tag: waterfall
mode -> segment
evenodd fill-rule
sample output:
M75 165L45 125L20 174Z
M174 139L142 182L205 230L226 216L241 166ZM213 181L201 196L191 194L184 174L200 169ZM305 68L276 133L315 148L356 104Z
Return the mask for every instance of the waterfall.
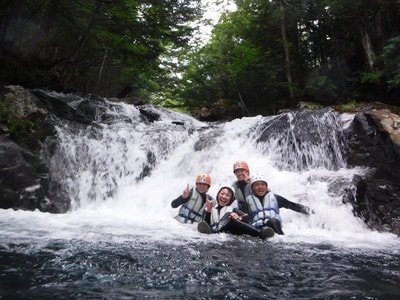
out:
M92 126L84 127L80 126L76 127L66 123L57 126L58 146L56 152L49 157L52 174L63 183L68 194L73 201L73 208L84 206L89 203L103 201L115 198L119 188L135 184L150 174L153 168L169 156L176 147L187 140L190 132L186 130L185 125L176 125L164 114L165 119L154 124L146 124L140 120L139 110L132 106L122 104L118 112L120 120L108 123L98 123Z
M68 214L83 214L85 218L99 219L94 223L108 224L120 221L130 227L134 227L137 233L152 232L157 236L166 228L174 234L192 235L196 228L181 224L174 220L177 210L170 207L170 202L182 193L188 183L193 188L196 175L203 172L211 174L212 184L209 193L214 196L221 186L230 185L235 179L232 169L233 162L244 159L249 165L251 174L264 173L272 191L290 200L310 207L315 211L315 215L307 216L285 209L281 210L285 234L295 240L310 236L316 241L333 238L351 240L356 232L361 239L371 234L363 222L354 216L350 205L342 203L343 189L347 187L355 174L363 174L365 170L347 168L341 149L343 149L342 130L348 120L339 114L328 110L315 113L307 112L290 113L271 117L256 116L243 118L220 124L211 124L200 122L186 115L156 107L148 108L161 117L153 122L143 122L138 108L127 104L109 103L107 118L102 117L92 126L73 126L69 123L62 123L57 127L58 147L48 155L49 165L53 174L62 184L64 190L72 200L72 211Z
M325 168L331 170L336 170L345 167L346 163L342 153L344 145L343 136L342 132L343 128L342 123L338 115L327 110L315 111L293 112L275 117L268 122L262 121L255 131L253 138L257 143L257 148L274 160L277 167L292 170L304 170L312 168Z
M194 178L200 172L210 173L217 185L229 185L233 179L231 170L233 162L237 160L255 161L254 169L265 174L268 179L270 171L286 171L299 172L318 169L336 171L346 166L342 154L341 127L334 113L325 112L318 116L285 114L277 117L260 117L238 119L228 123L210 126L205 123L196 122L181 114L158 110L162 120L147 125L140 121L139 111L133 106L122 104L118 111L121 121L106 124L98 122L98 126L76 127L64 124L57 127L58 149L50 159L52 174L56 174L66 187L75 207L109 199L115 199L120 188L136 185L157 175L163 165L169 166L170 170L163 170L162 174L169 180L180 178L184 182Z

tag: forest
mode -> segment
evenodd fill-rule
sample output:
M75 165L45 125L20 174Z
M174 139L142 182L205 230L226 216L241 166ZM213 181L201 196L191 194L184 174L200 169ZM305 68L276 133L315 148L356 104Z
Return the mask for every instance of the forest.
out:
M373 102L377 101L393 105L400 105L398 97L400 90L400 2L395 0L233 0L237 10L224 12L213 30L209 40L202 42L197 36L204 8L199 0L63 0L3 0L0 9L0 85L18 84L26 88L41 88L67 93L94 94L106 97L138 97L149 103L187 112L200 107L210 107L221 99L239 107L247 114L273 114L282 109L296 108L300 102L315 102L325 106L344 103Z

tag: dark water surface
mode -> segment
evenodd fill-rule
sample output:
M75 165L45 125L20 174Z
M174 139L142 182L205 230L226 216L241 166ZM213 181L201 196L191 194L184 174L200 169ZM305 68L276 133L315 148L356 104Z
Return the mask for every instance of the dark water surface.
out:
M144 241L115 243L105 242L91 243L80 240L54 240L36 244L23 242L2 244L0 248L0 299L400 299L400 257L399 253L372 250L340 249L330 245L293 244L272 242L264 242L251 238L237 237L217 244L197 240L188 243L170 244L151 241Z

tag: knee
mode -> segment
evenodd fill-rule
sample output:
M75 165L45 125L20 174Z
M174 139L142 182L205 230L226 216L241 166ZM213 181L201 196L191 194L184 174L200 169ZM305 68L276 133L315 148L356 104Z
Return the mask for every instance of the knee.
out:
M281 223L278 219L272 218L267 221L266 226L270 227L278 234L284 235L283 234Z

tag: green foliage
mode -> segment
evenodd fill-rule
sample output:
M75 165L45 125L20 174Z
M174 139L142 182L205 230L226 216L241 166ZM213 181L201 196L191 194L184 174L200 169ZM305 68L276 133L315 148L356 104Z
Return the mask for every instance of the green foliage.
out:
M211 40L207 45L192 54L183 76L183 80L187 83L177 93L181 98L186 99L186 105L210 106L219 99L231 99L240 104L240 96L244 101L246 107L255 110L268 106L274 106L275 103L266 103L274 95L282 95L286 93L287 86L282 85L281 81L284 77L282 49L273 39L273 35L266 35L274 26L278 33L280 28L274 25L274 19L269 8L269 4L264 1L247 1L241 3L241 10L228 14L223 15L218 25L214 28Z
M0 126L1 124L0 131L1 133L10 135L15 137L28 136L33 129L37 128L37 124L27 119L23 118L17 118L13 112L5 105L3 101L0 101Z
M212 105L221 98L242 104L254 114L262 112L273 113L282 108L295 107L298 102L311 99L325 103L341 103L345 99L367 100L378 99L397 101L400 88L400 37L397 32L400 27L400 3L396 0L353 0L289 1L236 0L237 11L223 14L213 30L211 40L205 45L200 46L190 36L194 29L191 22L200 18L200 2L195 0L168 0L164 1L144 0L89 1L69 0L30 0L14 1L6 0L0 8L1 31L0 36L0 82L12 84L20 84L26 87L42 87L68 92L95 93L105 96L138 96L169 108L189 109Z
M2 34L0 34L0 66L3 71L1 81L13 84L19 84L29 87L44 87L57 90L88 93L96 93L106 96L115 96L123 89L132 93L142 93L135 83L142 82L144 77L153 76L158 69L157 61L160 55L165 53L167 45L183 46L186 42L192 29L186 24L196 18L199 11L199 3L194 0L171 0L163 1L143 0L139 1L131 0L103 1L91 0L85 1L73 0L51 1L24 0L22 1L6 1L0 10ZM9 65L9 60L13 60L13 66ZM24 66L29 66L28 70L24 72ZM144 82L153 80L149 77ZM36 74L32 77L32 72Z
M272 113L281 108L292 106L305 99L310 99L327 104L341 103L345 99L358 99L362 101L377 98L389 100L395 98L400 86L400 39L395 28L400 28L400 3L395 0L385 0L371 1L364 0L282 1L242 0L236 2L238 9L234 12L225 14L214 29L212 38L208 44L199 51L193 53L187 69L183 76L187 83L179 92L180 97L188 99L193 104L210 106L220 98L239 100L240 95L247 107L255 113L262 111Z
M355 99L352 99L346 103L343 103L336 106L336 109L343 112L351 112L355 110L357 106L357 103Z
M380 82L384 74L385 73L381 70L378 70L374 71L369 71L361 72L360 77L360 79L361 83L366 84L376 84Z
M385 60L387 80L389 88L393 89L394 88L400 88L400 68L399 70L400 62L400 36L397 36L390 39L386 45L383 50L383 59Z

